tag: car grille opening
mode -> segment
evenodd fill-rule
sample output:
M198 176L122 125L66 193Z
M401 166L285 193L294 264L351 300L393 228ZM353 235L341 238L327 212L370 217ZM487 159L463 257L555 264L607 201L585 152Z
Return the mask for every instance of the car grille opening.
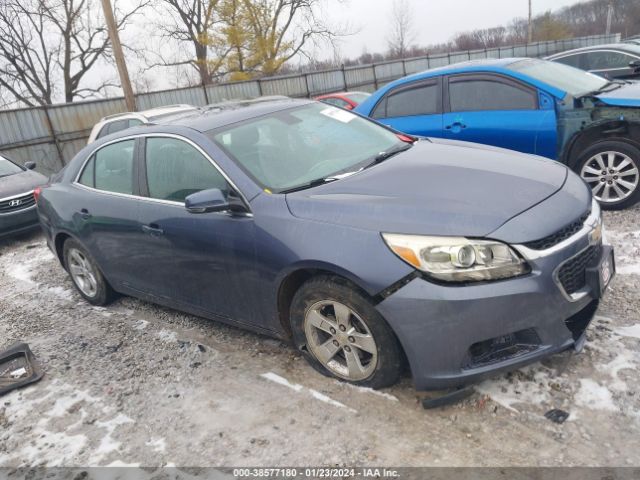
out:
M534 351L540 348L541 341L538 335L534 329L530 328L504 335L487 340L475 343L470 347L462 367L464 369L470 369L482 367L514 358Z
M558 279L566 293L571 295L579 291L585 287L587 282L586 273L586 269L596 262L601 249L601 245L593 245L569 260L563 265L558 272Z
M11 213L21 210L29 208L35 205L35 200L32 191L21 196L11 198L11 199L0 200L0 214Z
M586 213L576 220L558 231L548 236L541 239L522 244L528 248L538 250L544 250L554 246L569 238L581 230L585 222L591 213L590 209Z
M593 318L598 307L599 302L596 299L587 305L587 306L577 313L565 320L566 327L571 331L574 341L577 341L585 331Z

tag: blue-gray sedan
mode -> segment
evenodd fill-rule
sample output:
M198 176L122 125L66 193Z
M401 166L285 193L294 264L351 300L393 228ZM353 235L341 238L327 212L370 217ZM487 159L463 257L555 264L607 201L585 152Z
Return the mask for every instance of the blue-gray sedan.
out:
M93 304L107 304L117 292L290 340L320 372L360 385L378 388L396 383L407 360L418 390L458 386L583 343L585 331L614 272L612 248L603 244L600 208L582 179L557 162L496 148L443 140L413 140L348 111L306 100L273 99L269 101L224 104L166 124L137 127L108 136L85 148L39 195L38 212L48 242L83 297Z

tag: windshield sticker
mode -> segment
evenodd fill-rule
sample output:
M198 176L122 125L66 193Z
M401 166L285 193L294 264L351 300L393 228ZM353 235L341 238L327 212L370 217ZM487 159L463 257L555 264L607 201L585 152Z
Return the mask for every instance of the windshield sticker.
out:
M343 123L348 123L357 116L345 110L335 107L330 107L321 111L320 113L326 116L339 121Z

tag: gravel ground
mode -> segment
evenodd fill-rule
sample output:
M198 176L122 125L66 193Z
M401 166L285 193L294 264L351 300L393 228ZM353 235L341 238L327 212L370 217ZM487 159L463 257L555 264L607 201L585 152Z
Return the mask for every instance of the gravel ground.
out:
M640 255L640 206L632 210L605 214L607 237L616 247L618 272L588 333L588 343L581 354L567 352L527 368L482 383L472 397L456 405L429 411L423 410L409 378L381 392L353 387L318 375L292 348L278 341L130 298L121 298L107 309L93 307L82 300L38 233L0 243L0 350L18 341L28 342L47 373L41 382L0 398L0 466L58 466L121 465L157 466L356 465L431 466L640 466L640 457ZM550 408L563 408L571 416L560 426L543 417Z

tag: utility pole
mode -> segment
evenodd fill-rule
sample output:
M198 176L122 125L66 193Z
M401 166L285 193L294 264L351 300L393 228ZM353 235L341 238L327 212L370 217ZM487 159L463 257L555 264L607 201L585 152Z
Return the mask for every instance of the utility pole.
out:
M606 30L606 35L610 35L611 31L613 12L614 8L613 4L613 0L609 1L607 17Z
M110 0L101 0L106 23L107 25L109 36L112 46L117 68L125 98L126 106L129 111L136 111L135 99L131 85L129 76L123 53L122 47Z
M532 43L533 41L533 33L532 12L532 0L528 0L528 43Z

